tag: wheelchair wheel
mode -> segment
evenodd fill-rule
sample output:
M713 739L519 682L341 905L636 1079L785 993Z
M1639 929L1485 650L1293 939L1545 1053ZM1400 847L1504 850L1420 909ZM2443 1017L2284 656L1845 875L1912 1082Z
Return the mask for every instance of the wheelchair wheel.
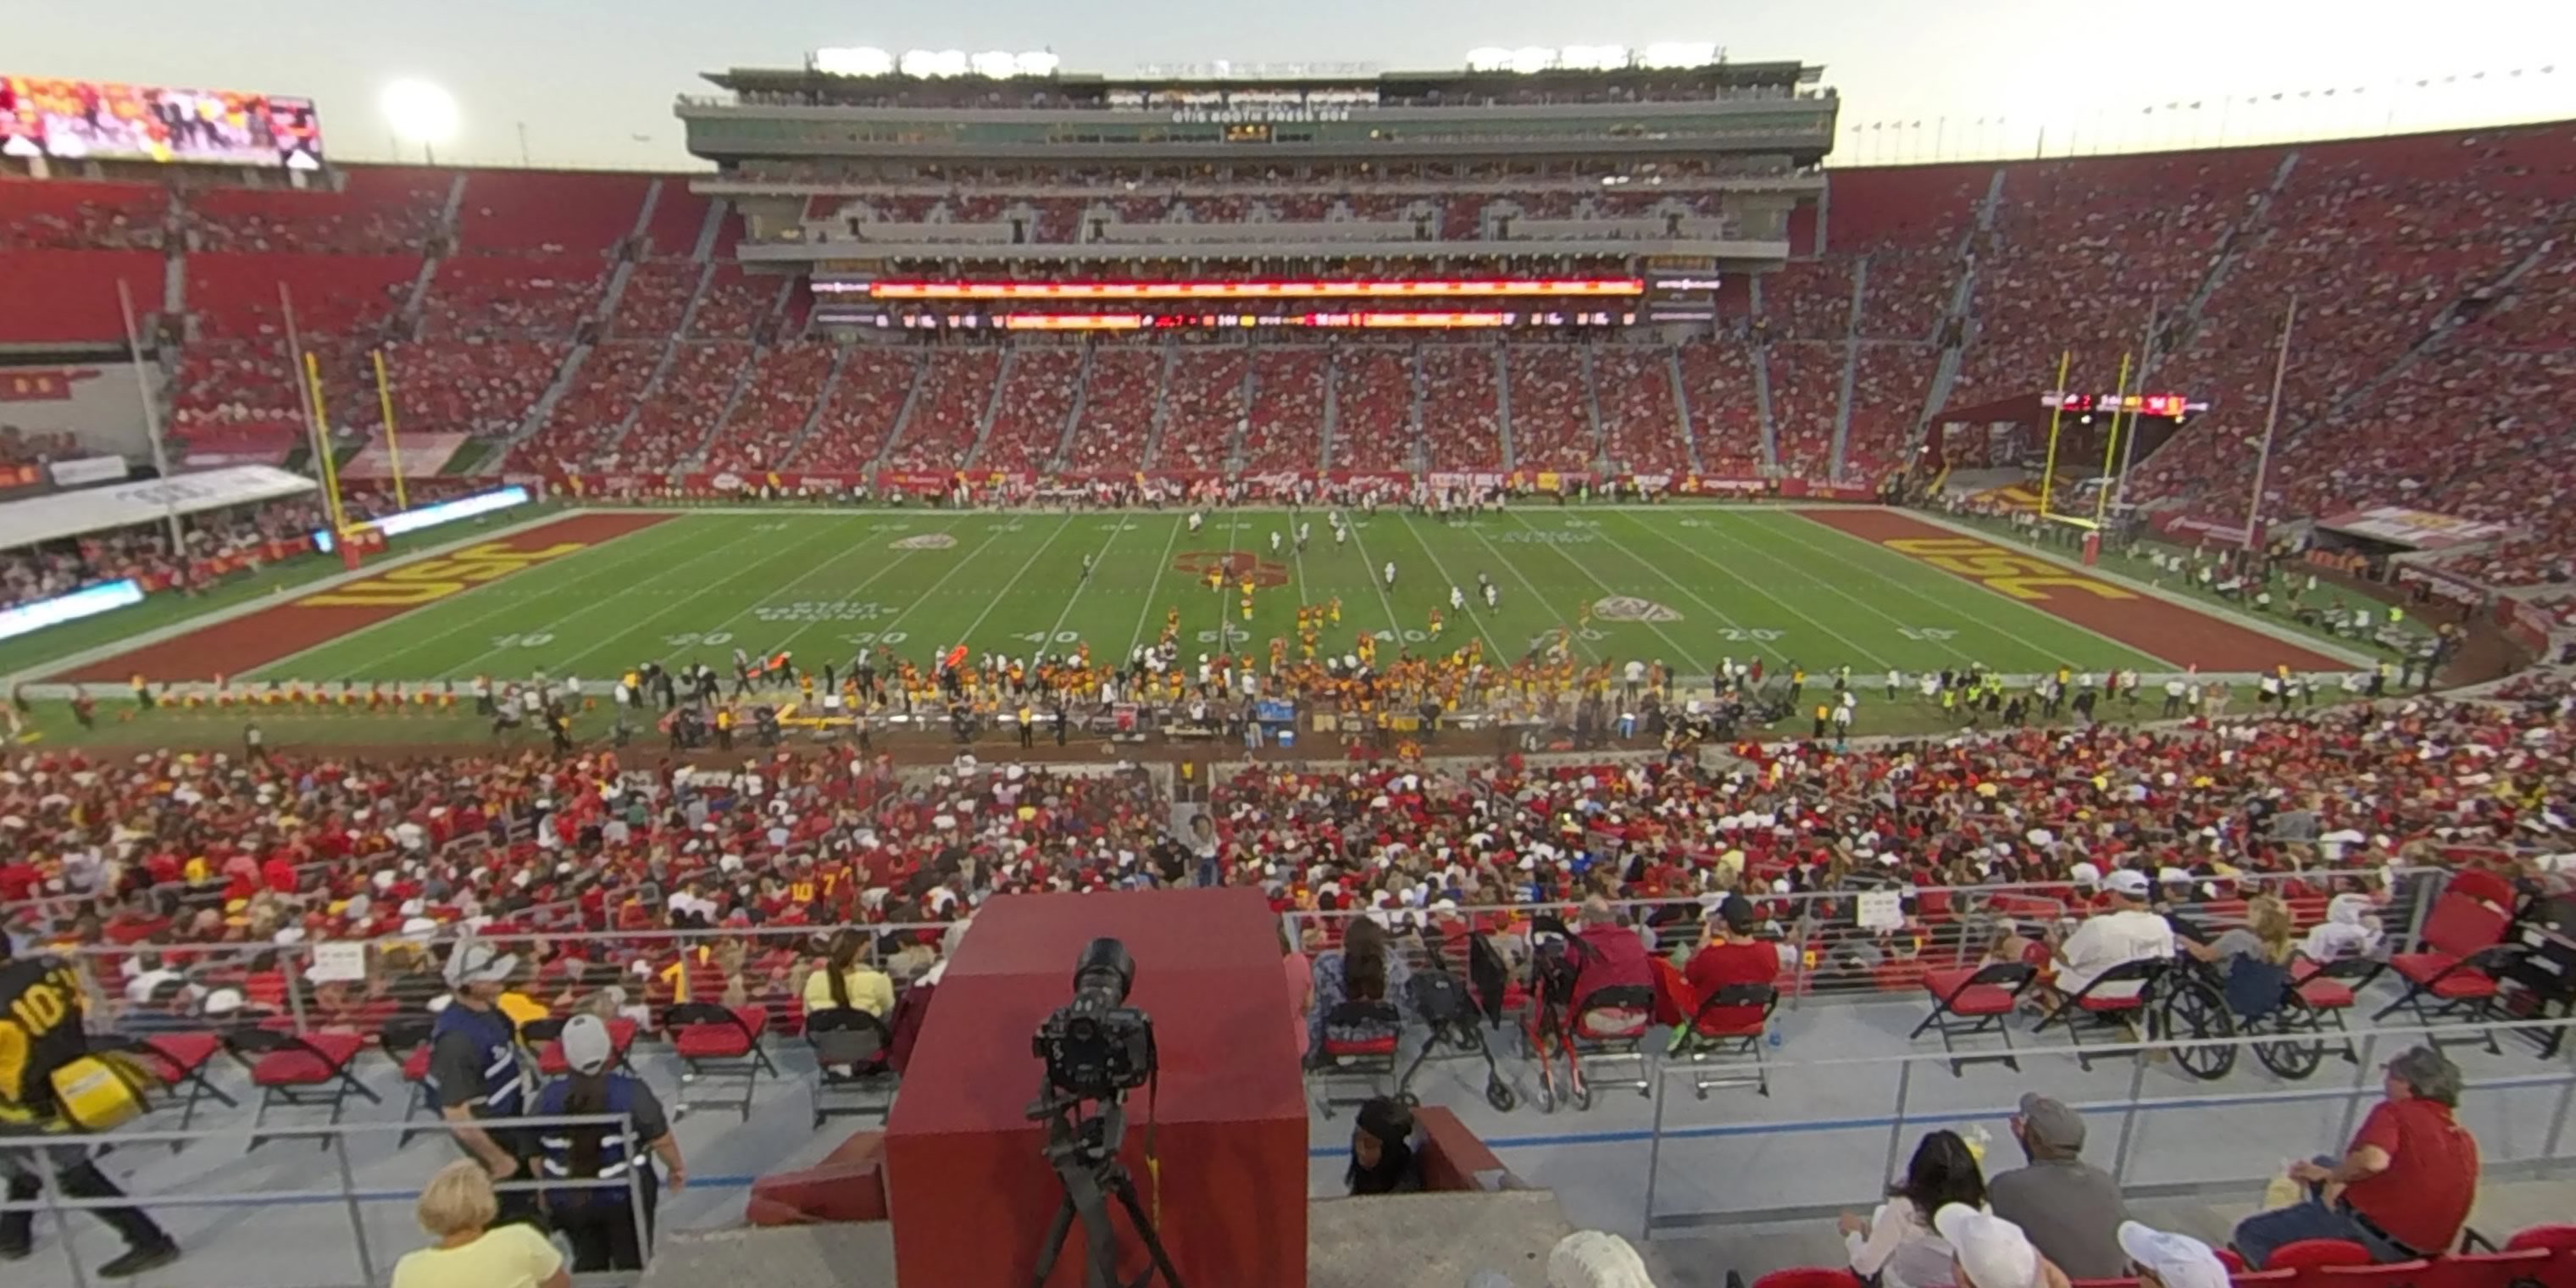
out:
M1579 1111L1589 1111L1593 1105L1593 1096L1588 1083L1577 1088L1574 1094L1574 1106Z
M1489 1105L1497 1111L1507 1113L1514 1110L1518 1102L1512 1087L1497 1075L1490 1076L1485 1091L1485 1097Z
M2264 1067L2285 1080L2303 1080L2315 1072L2325 1058L2326 1044L2321 1040L2285 1036L2281 1039L2254 1044L2254 1054ZM2285 1035L2316 1032L2319 1026L2315 1016L2303 999L2292 993L2271 1018L2272 1026Z
M2164 1004L2162 1022L2164 1037L2176 1042L2230 1037L2234 1035L2234 1022L2219 991L2202 982L2194 981L2172 990ZM2173 1053L2177 1066L2197 1080L2214 1081L2231 1073L2237 1054L2233 1047L2179 1047Z

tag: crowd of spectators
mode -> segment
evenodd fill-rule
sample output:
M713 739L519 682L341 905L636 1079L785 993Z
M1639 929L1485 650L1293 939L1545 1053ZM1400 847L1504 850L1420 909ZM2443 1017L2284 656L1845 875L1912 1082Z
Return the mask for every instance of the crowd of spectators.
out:
M1029 471L1048 469L1060 449L1077 399L1081 397L1085 369L1084 350L1072 345L1021 345L1012 352L984 448L968 464L996 470Z
M1593 350L1594 383L1604 434L1603 449L1613 469L1642 473L1681 473L1692 468L1686 429L1675 403L1675 368L1670 349L1611 344Z
M1171 471L1206 472L1222 470L1246 420L1246 378L1252 364L1248 351L1236 345L1182 346L1173 353L1165 396L1168 408L1166 422L1149 468Z
M926 359L919 351L860 349L849 354L811 433L790 461L797 469L813 471L856 471L865 468L880 454L891 437L922 374Z
M1829 476L1842 379L1850 349L1846 343L1783 341L1764 346L1761 356L1766 365L1778 467L1793 477L1821 479Z
M1333 469L1381 472L1411 469L1416 464L1418 448L1415 418L1418 349L1414 346L1346 345L1334 354L1336 425L1329 463Z
M998 411L997 384L1003 375L1003 350L990 345L956 345L932 349L924 364L911 404L885 462L897 469L952 472L971 457L989 412Z
M1332 354L1321 347L1260 347L1253 351L1251 404L1235 465L1254 473L1311 470L1320 466L1326 422L1326 395L1331 386Z
M1765 463L1761 432L1760 408L1752 350L1740 339L1723 336L1681 345L1677 351L1684 403L1701 468L1725 477L1750 477Z
M498 440L515 433L553 382L570 350L568 343L522 339L431 340L390 342L384 349L387 373L396 403L397 426L402 432L457 433ZM361 397L354 408L370 425L381 417L374 401Z
M165 245L168 198L164 189L149 185L51 181L0 184L0 250L160 250Z
M1569 344L1521 344L1502 348L1509 373L1509 418L1515 468L1583 473L1594 468L1602 452L1588 368L1592 357L1584 348Z
M749 375L755 350L746 342L682 342L675 344L659 379L642 395L632 428L600 460L605 466L665 470L690 465L724 419L734 397Z
M1161 407L1166 351L1156 343L1095 343L1090 352L1090 370L1084 398L1061 464L1067 471L1085 474L1131 472L1146 459Z
M584 358L564 396L554 406L539 431L513 448L510 461L513 468L558 468L577 471L591 466L637 407L663 356L663 342L626 341L596 344Z
M761 350L744 380L733 409L705 451L705 463L710 470L742 472L782 469L798 436L816 413L836 361L836 348L825 341L796 341Z
M1434 470L1496 471L1502 468L1501 417L1501 374L1497 366L1500 347L1473 341L1424 344L1418 358L1426 393L1421 421L1428 466Z
M2290 902L2315 908L2342 892L2381 896L2388 865L2500 862L2501 844L2565 842L2576 705L2564 680L2541 680L2501 705L2424 699L2152 732L2131 728L2021 730L1834 753L1815 746L1741 744L1733 766L1498 763L1465 771L1394 761L1337 767L1250 766L1213 785L1213 875L1265 889L1282 912L1304 910L1329 943L1361 912L1392 928L1454 920L1476 905L1657 898L1633 921L1652 939L1688 945L1701 911L1740 893L1794 957L1849 921L1844 895L1884 887L1966 887L1941 899L1909 898L1907 928L1881 932L1871 968L1887 987L1908 987L1936 953L1982 953L1984 945L1916 931L1978 919L1980 885L2087 881L2068 896L2105 909L2139 872L2224 890L2251 874L2291 874ZM1195 880L1195 859L1167 835L1169 812L1141 772L1082 777L964 761L911 786L855 751L764 756L723 774L590 754L499 753L393 765L326 757L153 753L130 759L28 750L0 773L0 901L19 929L52 939L140 948L131 970L259 973L273 949L311 939L444 933L469 920L486 935L703 927L720 937L678 971L668 940L538 948L527 989L540 1005L568 1009L611 981L644 998L801 995L806 926L948 923L998 891L1113 889ZM882 953L919 966L933 930L883 940ZM275 1004L282 980L196 979ZM365 996L313 998L326 1015ZM2535 866L2508 875L2565 880Z
M183 517L180 545L173 547L167 525L157 523L104 531L10 550L0 557L0 608L65 594L93 585L128 578L148 578L175 589L193 592L244 560L267 561L271 542L299 543L329 522L319 499L302 497ZM353 488L344 497L344 510L353 521L377 517L392 510L391 497Z

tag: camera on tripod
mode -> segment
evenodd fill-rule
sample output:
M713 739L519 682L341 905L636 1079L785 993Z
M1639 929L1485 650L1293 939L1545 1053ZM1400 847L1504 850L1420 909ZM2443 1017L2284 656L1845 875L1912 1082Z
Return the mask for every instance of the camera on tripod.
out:
M1150 1018L1125 1004L1134 979L1134 963L1121 941L1100 937L1085 947L1075 970L1073 1000L1050 1015L1033 1035L1033 1052L1046 1064L1046 1085L1028 1117L1046 1124L1047 1139L1041 1151L1064 1187L1064 1198L1044 1237L1031 1284L1046 1285L1074 1222L1081 1221L1086 1232L1085 1288L1145 1288L1158 1273L1168 1288L1182 1288L1150 1214L1120 1156L1125 1129L1125 1092L1148 1083L1156 1074L1156 1052ZM1124 1208L1152 1263L1143 1276L1129 1281L1118 1274L1119 1248L1107 1205L1114 1199ZM1149 1119L1146 1152L1153 1158L1153 1128Z
M1125 1005L1134 977L1134 962L1117 938L1093 939L1076 963L1073 1001L1053 1012L1036 1030L1032 1052L1045 1062L1049 1087L1073 1098L1106 1100L1145 1084L1157 1070L1151 1019L1142 1011Z

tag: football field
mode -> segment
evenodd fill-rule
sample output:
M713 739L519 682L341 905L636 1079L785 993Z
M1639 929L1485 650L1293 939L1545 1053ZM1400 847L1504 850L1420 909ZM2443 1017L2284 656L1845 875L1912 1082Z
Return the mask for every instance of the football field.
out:
M1822 674L1845 665L1869 688L1891 669L1912 673L1976 664L2016 675L2057 668L2250 672L2284 661L2304 669L2343 669L2348 659L2005 545L1896 511L1526 505L1464 522L1386 511L1352 521L1349 540L1337 542L1322 510L1213 512L1194 534L1180 512L860 510L579 511L429 558L396 561L350 581L146 647L72 667L68 678L398 683L532 675L602 681L646 661L730 668L733 651L789 653L808 670L874 645L922 663L953 646L1019 658L1088 646L1097 661L1157 640L1175 610L1183 654L1266 653L1273 636L1294 641L1298 606L1339 607L1321 642L1331 654L1351 651L1360 632L1421 655L1481 642L1486 658L1515 659L1563 629L1582 660L1662 660L1686 682L1704 683L1723 657ZM1486 607L1478 575L1497 586L1500 603ZM1255 584L1246 618L1241 583Z

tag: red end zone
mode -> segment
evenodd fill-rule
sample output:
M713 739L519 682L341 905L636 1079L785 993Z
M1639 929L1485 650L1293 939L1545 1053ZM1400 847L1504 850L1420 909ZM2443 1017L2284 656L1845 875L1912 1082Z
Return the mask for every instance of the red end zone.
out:
M1895 511L1859 509L1798 510L1804 518L1909 556L2154 657L2215 672L2261 672L2283 663L2300 670L2343 671L2354 665L2190 607L2127 588L2009 546L1927 523Z
M570 555L667 520L666 514L620 513L573 516L515 534L411 562L52 676L63 681L124 682L139 673L157 682L204 681L241 674L534 565Z

